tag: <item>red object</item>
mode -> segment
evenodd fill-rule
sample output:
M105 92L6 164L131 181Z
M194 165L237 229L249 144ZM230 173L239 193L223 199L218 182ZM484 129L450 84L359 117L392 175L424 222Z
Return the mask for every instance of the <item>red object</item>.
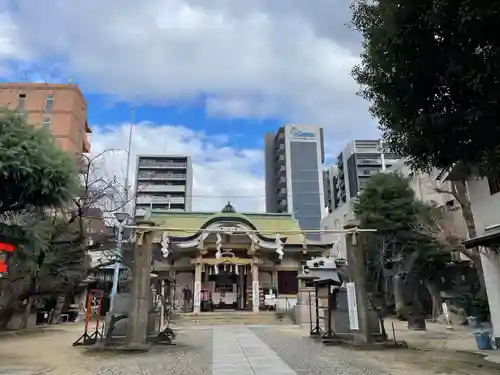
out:
M14 246L10 244L2 242L0 242L0 251L9 252L13 252L14 250Z
M92 307L94 299L96 297L97 306L97 310L93 312L95 312L97 316L95 330L97 331L99 330L100 316L102 305L103 291L101 290L94 289L89 292L87 300L87 308L85 320L85 333L88 332L88 326L93 314Z
M4 273L7 272L7 265L2 261L0 261L0 273Z

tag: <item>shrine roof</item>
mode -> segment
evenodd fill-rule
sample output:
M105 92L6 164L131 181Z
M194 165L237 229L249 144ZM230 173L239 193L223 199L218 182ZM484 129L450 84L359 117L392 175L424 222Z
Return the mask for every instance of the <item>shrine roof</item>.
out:
M169 231L169 236L180 237L192 237L199 233L200 230L214 224L228 222L240 223L249 226L251 229L265 231L261 236L274 240L276 233L280 233L282 239L286 239L286 244L291 245L302 245L304 242L304 236L300 233L287 234L282 232L291 231L300 231L299 223L289 214L255 213L221 212L179 212L164 210L157 210L153 209L151 215L150 220L154 221L157 225L177 229L190 229L188 230L177 230Z

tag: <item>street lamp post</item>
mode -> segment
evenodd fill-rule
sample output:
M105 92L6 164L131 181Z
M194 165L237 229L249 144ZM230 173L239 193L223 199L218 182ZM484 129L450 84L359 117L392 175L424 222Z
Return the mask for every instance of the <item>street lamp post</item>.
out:
M117 239L116 254L118 258L122 256L123 232L124 225L126 224L129 217L128 213L124 212L117 212L114 214L119 224L118 227ZM109 311L112 312L116 296L118 290L119 278L120 274L121 262L117 259L114 266L114 271L112 288L111 293L110 307Z

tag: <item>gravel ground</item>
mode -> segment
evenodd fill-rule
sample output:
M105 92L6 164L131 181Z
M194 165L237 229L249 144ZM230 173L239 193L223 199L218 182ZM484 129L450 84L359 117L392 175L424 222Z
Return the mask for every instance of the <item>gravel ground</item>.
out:
M190 330L178 332L178 337L174 346L155 346L148 353L134 354L100 353L102 354L89 353L88 356L94 356L97 363L95 366L89 366L87 370L89 374L98 375L155 375L159 374L180 375L190 375L211 374L212 354L212 330Z
M150 375L177 375L192 375L211 374L212 354L212 343L213 337L211 329L179 330L175 346L155 346L149 352L137 354L119 352L90 350L86 347L73 347L72 343L80 336L83 326L77 325L60 325L57 329L21 336L6 337L0 336L0 375Z
M297 375L368 375L387 375L387 373L376 369L372 365L359 358L359 354L350 350L338 347L326 347L312 339L302 335L300 328L293 328L289 329L288 328L252 328L252 331L283 359L290 367L296 371Z

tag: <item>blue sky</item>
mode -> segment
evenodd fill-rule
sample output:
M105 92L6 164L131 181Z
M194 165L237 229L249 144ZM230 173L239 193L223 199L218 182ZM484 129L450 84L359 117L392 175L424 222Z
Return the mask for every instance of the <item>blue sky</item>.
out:
M234 148L263 147L263 132L274 131L287 121L276 116L262 119L250 118L233 118L212 116L208 115L202 106L195 103L190 103L182 105L172 105L136 104L129 101L121 102L112 102L106 95L94 94L87 94L86 98L88 102L88 119L91 124L116 124L131 121L131 108L134 108L134 122L150 122L160 124L165 123L186 126L196 131L203 131L214 134L225 134Z
M230 198L242 210L258 211L264 209L263 151L263 132L274 131L285 123L303 123L321 125L325 131L325 145L328 155L335 155L349 139L377 137L376 122L369 116L367 103L356 95L358 88L350 75L351 68L359 62L360 37L348 28L350 0L314 0L307 2L300 0L150 0L146 3L129 0L87 0L76 5L66 0L0 0L0 79L11 81L27 79L32 81L71 82L79 84L87 98L89 121L94 130L92 137L93 152L127 147L131 107L135 107L132 154L165 152L190 154L194 162L195 209L216 209ZM124 175L126 170L123 152L107 159L105 169L109 174Z

